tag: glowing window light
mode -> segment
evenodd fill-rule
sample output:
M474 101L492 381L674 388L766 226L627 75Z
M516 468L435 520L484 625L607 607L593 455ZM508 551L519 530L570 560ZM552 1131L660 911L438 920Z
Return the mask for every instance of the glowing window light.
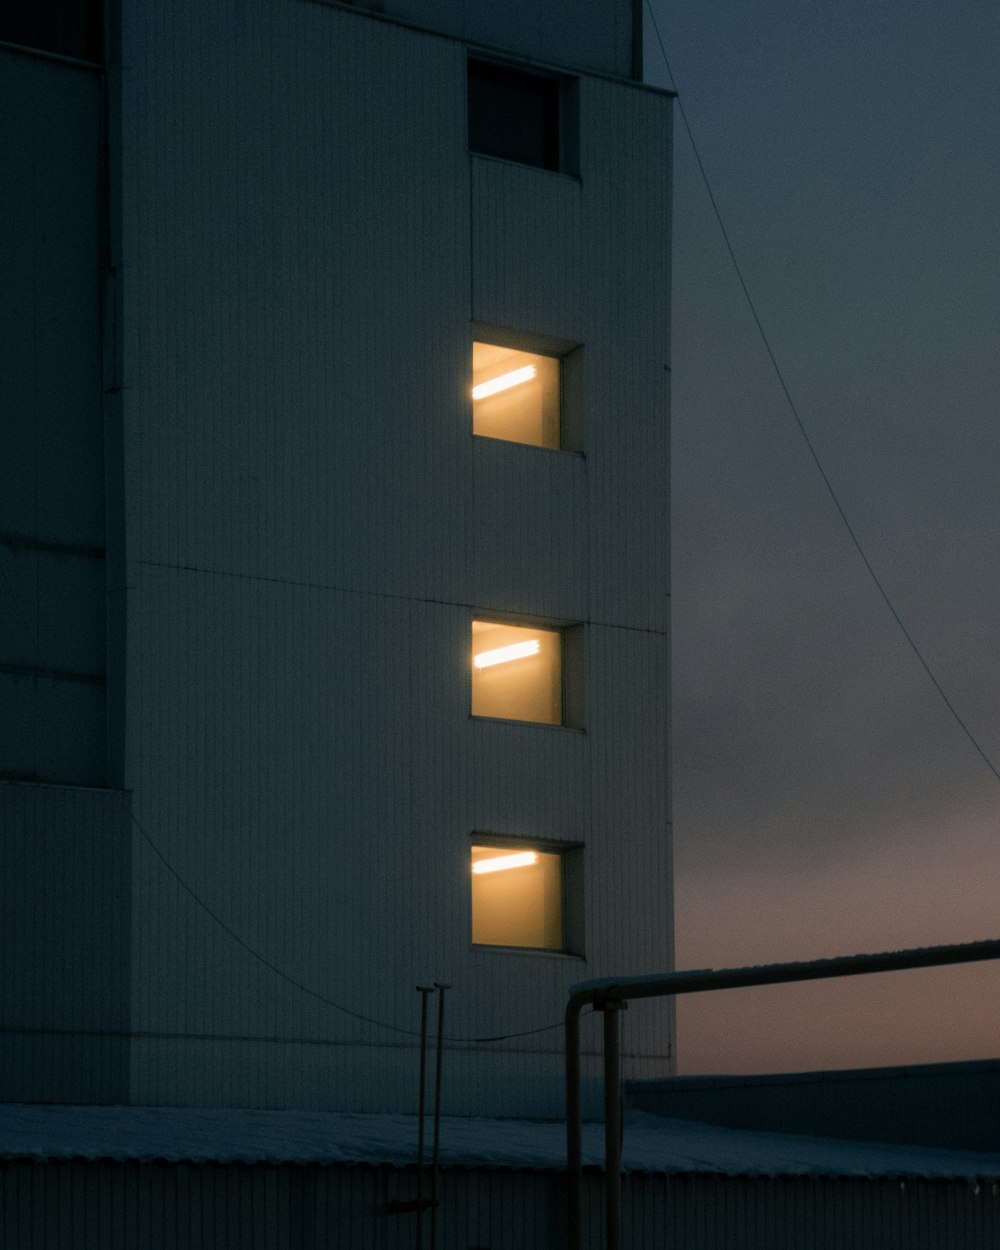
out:
M480 400L496 394L534 379L536 375L536 366L529 365L498 376L473 387L472 396L474 400Z
M533 864L538 861L538 853L531 851L509 854L478 861L471 866L474 874L482 874L516 868Z
M481 669L538 654L541 642L537 639L508 645L479 653L473 657L474 666Z

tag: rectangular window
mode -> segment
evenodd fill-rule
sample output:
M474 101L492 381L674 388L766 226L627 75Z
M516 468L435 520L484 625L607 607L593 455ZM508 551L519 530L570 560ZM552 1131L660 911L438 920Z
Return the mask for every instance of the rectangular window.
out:
M562 169L560 135L560 80L494 63L470 59L468 63L468 142L470 151L554 171Z
M471 849L472 911L472 942L477 945L563 950L565 946L563 854L526 845L488 845L474 842Z
M473 433L480 436L551 448L560 447L561 363L560 358L479 341L473 343L472 370Z
M562 640L561 631L475 619L472 623L472 715L553 724L563 723Z
M473 945L555 951L584 955L583 895L583 847L578 844L538 842L473 834L470 859L472 940Z

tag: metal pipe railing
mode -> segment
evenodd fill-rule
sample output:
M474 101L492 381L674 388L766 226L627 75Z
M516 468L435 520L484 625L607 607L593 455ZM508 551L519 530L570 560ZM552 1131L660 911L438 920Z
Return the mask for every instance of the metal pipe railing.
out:
M604 1095L605 1121L606 1211L606 1238L607 1250L620 1250L621 1236L621 1155L623 1135L620 1038L620 1016L627 1003L609 1001L603 1008L603 1023L605 1070Z
M442 1078L442 1063L444 1044L444 1032L445 992L450 988L449 984L435 982L434 986L438 993L438 1020L436 1046L434 1120L432 1154L430 1214L430 1250L436 1250L440 1135Z
M620 1116L618 1022L621 1006L634 999L814 980L1000 959L1000 939L973 943L840 957L804 962L718 970L701 970L636 977L609 978L581 983L572 987L565 1014L565 1056L567 1144L567 1171L566 1250L582 1250L582 1145L580 1031L580 1013L587 1004L604 1013L604 1064L606 1135L605 1185L608 1250L618 1250L621 1243L621 1188L620 1161L621 1119L617 1119L616 1145L612 1148L612 1133L606 1121L609 1113L609 1084L619 1089L616 1116Z
M418 1134L416 1220L416 1250L422 1250L423 1218L424 1203L423 1194L425 1130L427 1028L428 996L434 992L434 986L416 986L421 998L420 1039L420 1059L418 1107Z

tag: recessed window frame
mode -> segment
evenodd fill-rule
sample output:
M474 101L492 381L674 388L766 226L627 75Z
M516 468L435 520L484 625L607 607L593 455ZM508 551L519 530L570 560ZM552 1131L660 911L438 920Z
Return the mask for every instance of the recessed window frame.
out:
M505 161L530 169L579 177L579 100L578 79L555 70L540 70L537 66L483 55L470 51L467 63L467 142L470 155ZM529 156L525 147L517 155L514 145L488 133L486 114L490 106L490 92L495 104L507 89L514 100L519 93L522 99L536 98L541 122L536 154Z
M583 344L536 332L473 322L470 327L468 402L471 409L469 421L474 437L539 451L557 451L584 454ZM530 443L494 435L479 434L474 431L474 401L472 397L472 367L473 345L477 343L544 356L558 361L559 379L558 439L552 444Z
M497 952L509 955L547 955L561 957L585 958L585 916L584 912L585 880L584 844L579 841L563 841L544 838L512 836L473 831L468 838L467 867L469 879L469 933L472 950L480 952ZM472 871L472 847L488 847L501 853L529 851L558 855L560 863L561 919L561 944L557 946L538 946L476 942L471 938L474 932L475 876Z
M505 613L485 609L471 611L467 638L470 644L468 665L469 679L469 714L471 720L550 729L569 729L583 732L585 727L585 632L583 623ZM472 654L473 623L484 623L559 633L560 639L560 689L561 719L557 721L535 720L485 714L473 711L472 688L473 675Z

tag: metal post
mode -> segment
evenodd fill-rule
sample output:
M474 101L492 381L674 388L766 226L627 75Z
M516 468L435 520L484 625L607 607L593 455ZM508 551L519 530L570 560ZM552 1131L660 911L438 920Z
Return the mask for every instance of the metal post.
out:
M440 1130L441 1086L443 1046L445 993L450 985L435 982L435 987L439 992L439 1003L436 1060L435 1086L434 1125L432 1154L431 1191L430 1250L436 1250L436 1237L438 1194L438 1169Z
M422 1249L423 1212L424 1141L425 1131L426 1054L427 1038L427 1003L428 995L434 992L433 987L417 986L417 990L421 996L420 1047L418 1130L417 1187L416 1250Z
M717 970L709 969L597 980L572 987L565 1011L567 1128L567 1250L582 1250L582 1131L580 1099L580 1014L586 1003L606 1008L610 1002L757 986L789 983L968 963L1000 958L1000 939L971 943L821 959L814 961Z
M566 1250L581 1250L582 1242L582 1122L581 1099L580 1018L581 1003L572 997L567 1006L565 1016L565 1054L567 1141L567 1204L565 1216L566 1226Z
M598 1006L603 1013L604 1055L605 1162L606 1224L606 1250L622 1250L622 1188L621 1165L622 1143L622 1104L620 1070L620 1012L626 1004L612 1001Z

